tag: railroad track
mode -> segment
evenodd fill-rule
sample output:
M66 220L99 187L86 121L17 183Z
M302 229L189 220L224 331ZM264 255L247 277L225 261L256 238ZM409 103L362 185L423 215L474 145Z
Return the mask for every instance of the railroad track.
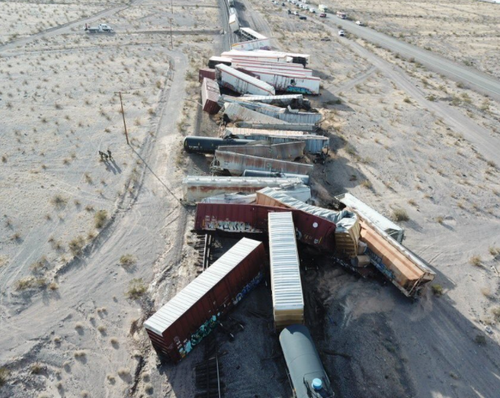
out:
M210 257L211 255L213 238L212 235L206 234L195 234L195 241L193 245L194 249L198 252L198 258L195 265L201 267L200 273L208 268L210 264Z
M199 392L196 393L195 398L223 398L225 385L221 379L223 375L222 365L219 361L216 332L212 332L205 340L205 357L203 361L196 364L195 367L195 380L196 388Z

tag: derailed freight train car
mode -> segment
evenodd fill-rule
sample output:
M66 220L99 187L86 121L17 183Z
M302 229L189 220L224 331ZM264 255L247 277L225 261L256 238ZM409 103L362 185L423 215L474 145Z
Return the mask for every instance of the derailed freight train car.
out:
M297 249L295 228L292 216L292 212L286 212L276 213L268 213L269 250L270 262L270 269L274 324L276 330L280 330L287 326L304 322L304 302L300 271L300 262Z
M332 389L330 381L325 371L320 358L308 329L303 325L291 325L283 330L280 334L279 338L294 391L294 397L299 398L333 398L335 395Z
M281 143L279 144L264 145L260 144L240 146L222 146L218 148L220 151L237 153L267 158L282 160L290 160L292 161L303 156L305 147L305 142L296 141L298 142Z
M189 136L184 139L184 148L186 152L191 153L214 154L216 149L220 146L229 145L233 146L236 145L245 145L249 143L255 143L255 140L245 139L226 139L210 137Z
M145 328L157 353L161 356L177 362L183 358L206 336L218 325L219 319L233 307L254 287L260 282L266 258L264 247L262 243L251 239L243 238L209 268L188 285L144 323Z
M224 152L216 149L214 158L211 165L211 169L215 172L223 172L227 171L232 175L242 175L244 171L250 169L254 170L307 175L312 171L314 165L286 161L259 157L230 152Z
M268 214L274 212L292 212L297 238L301 242L324 252L331 253L335 251L335 233L336 225L332 222L316 216L304 212L300 210L250 204L231 204L209 203L198 203L195 218L195 230L206 232L218 232L234 234L239 233L247 235L267 233L268 225Z

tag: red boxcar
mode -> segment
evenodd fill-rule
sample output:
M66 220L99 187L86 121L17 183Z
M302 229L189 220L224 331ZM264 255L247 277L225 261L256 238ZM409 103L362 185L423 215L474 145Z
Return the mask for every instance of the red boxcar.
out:
M161 356L167 357L175 362L179 361L187 354L207 335L218 325L219 318L225 314L262 280L263 268L266 262L266 254L262 243L254 240L243 238L209 268L188 285L144 323L145 328L157 353Z
M206 203L198 203L195 220L195 230L202 231L222 231L228 233L241 233L245 234L258 233L267 233L267 214L271 212L281 212L285 211L292 212L298 240L306 244L317 247L319 249L331 252L335 251L335 234L336 224L330 221L300 210L267 206L248 204L228 204Z
M207 78L215 81L216 77L215 69L205 68L201 68L203 69L199 69L199 80L200 84L202 82L204 78Z
M202 103L204 111L210 114L217 114L221 107L218 102L220 96L220 92L219 85L213 80L206 78L204 78L202 83L201 92Z

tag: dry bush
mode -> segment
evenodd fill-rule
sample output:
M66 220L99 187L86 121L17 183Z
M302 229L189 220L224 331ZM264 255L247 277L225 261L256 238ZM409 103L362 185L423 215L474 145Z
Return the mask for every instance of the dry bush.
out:
M368 180L364 180L361 184L362 187L368 189L372 189L372 183Z
M15 282L15 289L19 291L21 291L34 287L35 283L35 278L31 277L33 276L29 276L20 279Z
M30 370L31 373L36 375L41 374L44 369L44 366L39 363L35 363L31 365Z
M136 278L131 280L129 284L129 288L126 292L125 294L127 298L132 299L137 299L139 298L146 292L147 288L142 279L143 278Z
M95 228L99 229L103 228L104 225L108 218L108 215L106 210L100 210L95 214L94 218L95 224Z
M394 221L402 222L405 221L409 221L409 219L410 219L405 209L400 208L396 208L398 209L393 209L391 217Z
M136 259L133 255L129 254L126 254L121 256L119 261L122 266L127 267L131 266L135 264L137 260Z
M433 294L438 297L442 296L444 290L442 286L438 284L434 284L431 286Z
M492 256L496 256L500 254L500 248L491 246L489 248L489 252Z
M86 352L82 350L78 350L80 351L75 351L74 353L74 357L78 359L78 358L82 358L86 357Z
M496 306L496 307L491 308L491 310L490 310L494 317L496 321L500 321L500 306Z
M4 367L1 367L0 370L0 387L1 387L6 384L7 381L10 373L8 369Z
M480 267L482 265L482 261L480 256L478 255L473 255L469 260L470 264L476 266L476 267Z
M443 224L444 220L445 219L441 216L437 216L439 217L436 217L436 222L440 223L438 224Z
M68 199L59 194L57 194L51 199L51 203L56 207L62 207L66 204Z
M130 370L127 368L126 368L123 367L118 370L118 375L122 377L125 377L129 375L130 374Z
M81 236L77 236L77 237L69 242L68 246L70 250L71 253L75 256L80 255L85 244L85 239Z

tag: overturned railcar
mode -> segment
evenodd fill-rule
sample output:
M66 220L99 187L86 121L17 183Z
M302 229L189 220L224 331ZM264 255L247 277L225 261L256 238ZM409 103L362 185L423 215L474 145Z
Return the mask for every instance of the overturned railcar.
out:
M331 398L335 397L330 381L325 371L311 336L306 326L297 324L286 327L281 333L279 337L280 343L293 387L295 398Z
M238 145L245 145L249 143L256 142L251 140L245 139L223 139L221 138L207 137L189 136L184 139L184 148L186 152L191 153L210 154L214 154L216 149L220 146L231 145L231 146Z
M215 329L219 323L219 319L237 304L250 291L259 283L262 278L266 257L264 246L261 242L249 239L243 238L219 259L148 319L144 322L144 326L155 350L163 358L169 358L174 362L178 362L188 354L201 340Z

